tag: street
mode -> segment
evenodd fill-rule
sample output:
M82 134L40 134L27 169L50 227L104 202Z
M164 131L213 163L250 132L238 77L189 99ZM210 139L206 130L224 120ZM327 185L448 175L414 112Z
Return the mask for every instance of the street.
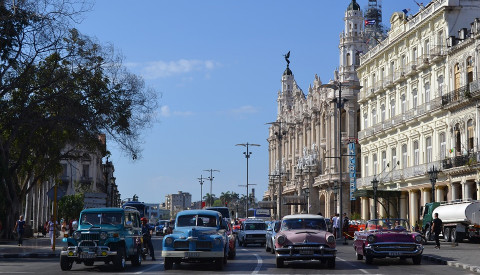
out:
M275 255L265 252L265 248L259 246L237 247L237 257L233 260L229 260L223 271L215 271L211 265L205 264L186 264L174 265L173 269L166 272L173 274L183 274L187 273L206 274L213 272L217 273L232 274L314 274L322 273L329 274L453 274L472 274L472 272L424 260L421 265L413 265L410 259L403 261L396 259L375 259L374 265L367 265L362 261L356 260L350 241L349 245L339 244L336 265L335 269L329 269L318 262L302 263L291 263L280 269L275 267ZM0 260L0 274L55 274L61 272L58 258L17 258L13 259L5 258ZM162 237L153 237L157 261L151 261L150 257L139 267L132 267L128 261L127 270L121 274L151 274L161 272L165 272L163 266L163 260L160 256ZM72 270L65 273L76 274L89 274L116 273L111 264L107 265L97 262L94 266L88 267L81 264L74 264Z

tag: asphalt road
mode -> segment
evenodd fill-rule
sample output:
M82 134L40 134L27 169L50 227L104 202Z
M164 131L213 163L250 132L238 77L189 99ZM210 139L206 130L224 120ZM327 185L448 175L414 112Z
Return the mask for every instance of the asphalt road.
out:
M237 257L233 260L229 260L223 271L215 271L211 265L205 264L186 264L174 265L173 269L165 273L172 274L184 274L188 273L203 274L220 273L229 274L316 274L322 273L329 274L434 274L472 274L460 269L427 261L423 261L421 265L414 265L410 259L403 261L396 259L375 259L373 265L366 265L364 261L357 261L350 242L347 246L339 244L336 265L335 269L330 269L318 262L300 262L288 263L284 268L278 269L275 265L275 255L265 252L264 248L259 246L237 247ZM34 259L0 259L0 274L55 274L62 273L59 264L59 259L53 258L38 258ZM161 237L154 237L153 241L158 261L152 261L148 258L140 267L132 267L129 262L126 271L121 274L151 274L165 272L163 268L163 260L161 256ZM111 264L105 265L97 262L94 266L88 267L81 264L74 264L72 270L64 273L73 274L111 274L116 273Z

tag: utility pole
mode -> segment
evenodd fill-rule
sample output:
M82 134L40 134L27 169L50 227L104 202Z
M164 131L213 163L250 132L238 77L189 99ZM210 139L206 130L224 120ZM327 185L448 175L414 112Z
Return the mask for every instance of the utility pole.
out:
M206 178L209 180L210 180L210 194L211 198L213 198L212 187L212 182L214 178L213 176L213 172L220 172L220 170L208 169L210 170L202 170L205 171L210 172L210 177ZM210 200L209 205L210 206L212 206L213 203Z
M248 218L248 208L249 192L249 188L248 173L249 169L248 171L249 164L248 166L248 161L252 152L249 151L249 146L255 146L259 147L261 145L257 144L251 144L247 142L248 143L242 144L236 144L236 146L242 146L246 147L246 152L243 152L244 156L245 154L246 162L246 189L247 191L246 196L247 194L246 209L247 217L245 218Z
M204 179L202 174L200 178L197 178L199 181L201 188L201 204L200 206L202 210L203 207L203 185L204 181L203 181Z

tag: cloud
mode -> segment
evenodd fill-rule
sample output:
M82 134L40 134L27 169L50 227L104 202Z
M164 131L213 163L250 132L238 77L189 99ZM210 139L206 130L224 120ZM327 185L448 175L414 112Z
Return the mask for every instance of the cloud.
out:
M253 114L258 112L258 110L253 106L249 105L245 105L238 108L232 109L231 108L230 113L237 115L249 114Z
M190 111L171 111L169 106L165 105L160 107L160 116L164 117L179 116L185 117L188 116L192 116L194 113Z
M128 65L138 67L142 67L141 74L147 79L152 79L163 78L172 76L177 75L187 74L193 72L207 72L215 69L221 65L211 60L191 60L181 59L176 61L158 61L150 62L143 64L133 63Z

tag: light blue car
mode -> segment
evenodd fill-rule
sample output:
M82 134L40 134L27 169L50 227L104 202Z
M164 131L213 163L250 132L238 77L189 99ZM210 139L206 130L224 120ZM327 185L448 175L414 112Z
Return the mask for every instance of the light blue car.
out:
M182 262L205 262L214 263L216 270L222 270L227 261L229 250L226 221L222 217L221 213L211 210L186 210L178 213L176 219L173 233L165 236L163 242L162 257L164 257L164 266L165 270L172 269L174 263L179 264Z

